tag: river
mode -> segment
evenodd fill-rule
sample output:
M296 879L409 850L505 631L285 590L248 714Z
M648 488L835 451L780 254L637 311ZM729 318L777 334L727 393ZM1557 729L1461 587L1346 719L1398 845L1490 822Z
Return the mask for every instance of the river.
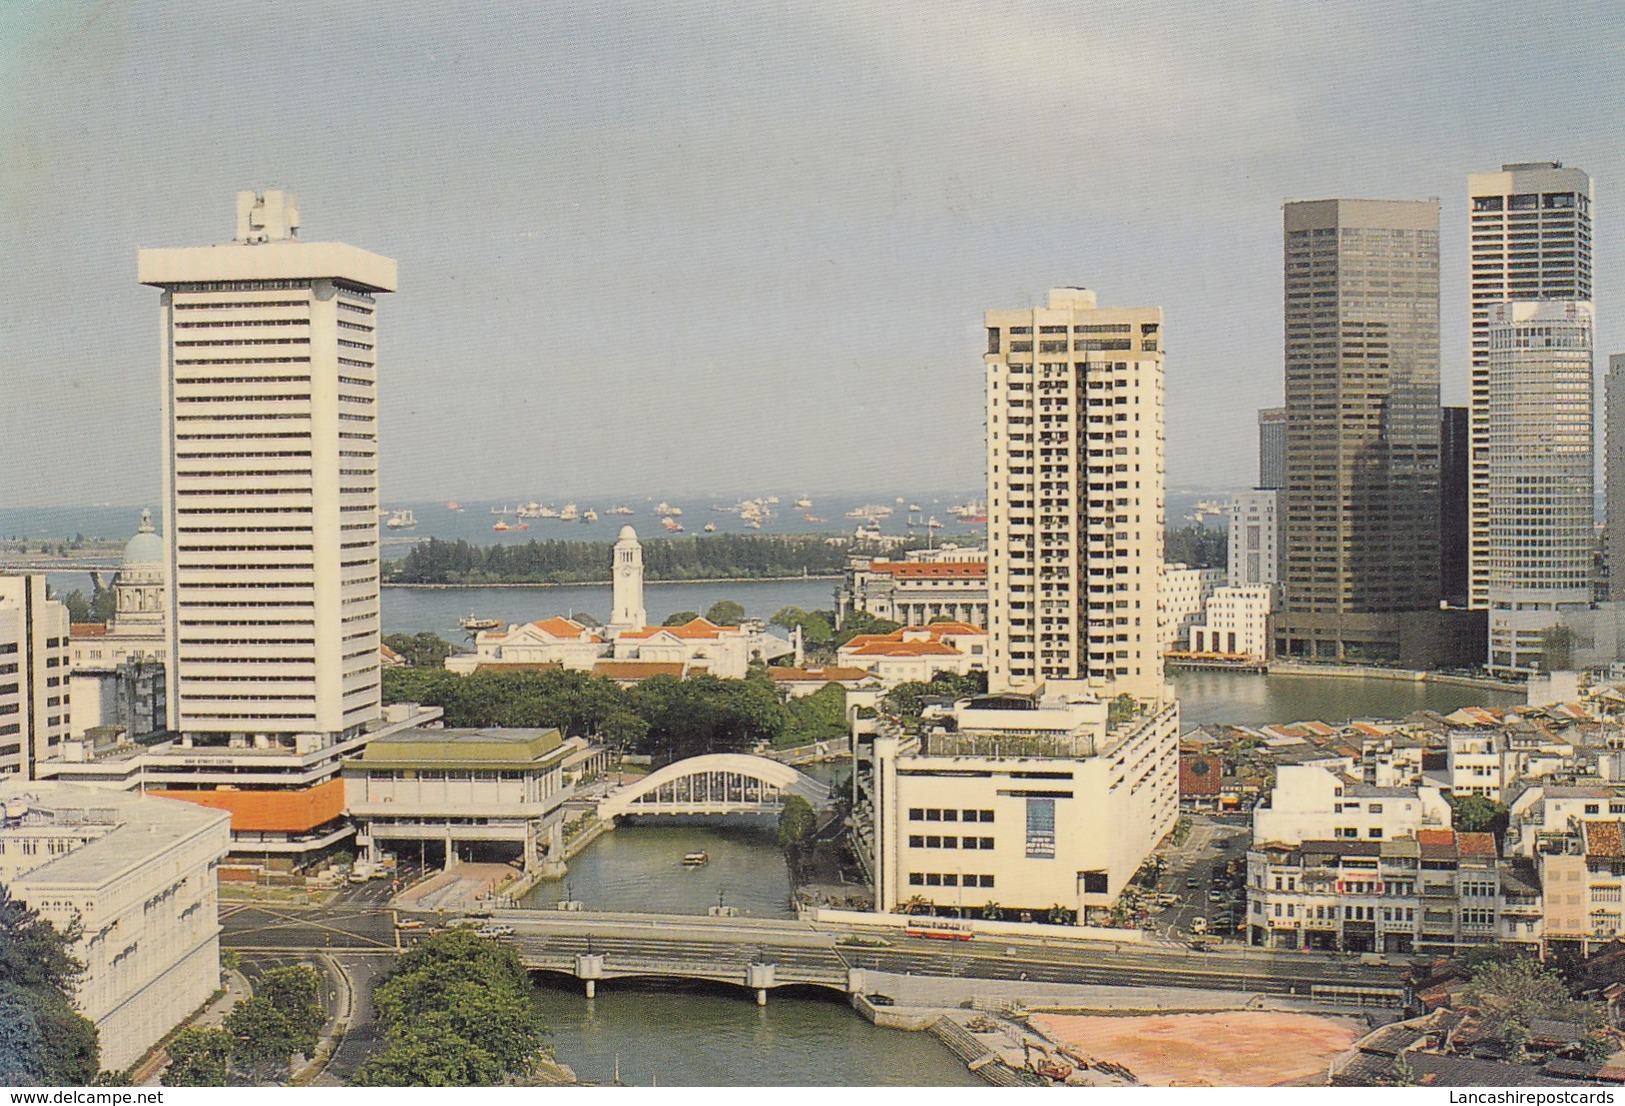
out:
M541 987L557 1054L587 1082L608 1083L617 1069L626 1084L737 1086L774 1085L982 1085L930 1036L874 1028L846 1005L820 996L775 992L761 1009L745 989L655 989L630 985L608 985L589 1001L572 985ZM790 880L770 830L683 824L630 824L602 837L572 861L567 881L541 884L527 902L542 907L568 895L597 910L702 914L720 901L756 916L790 917ZM1427 683L1194 671L1174 678L1185 727L1222 722L1255 724L1316 719L1395 718L1419 709L1449 711L1470 704L1497 706L1519 701L1516 694ZM386 633L432 631L460 644L459 619L472 613L513 623L585 611L602 620L609 614L610 588L605 585L451 589L385 588L382 605ZM649 584L644 594L649 617L655 623L680 610L702 611L721 598L739 602L751 617L766 618L781 607L830 608L835 580L808 580ZM704 868L686 869L679 862L684 853L704 849L712 859ZM53 573L53 586L88 590L88 577Z

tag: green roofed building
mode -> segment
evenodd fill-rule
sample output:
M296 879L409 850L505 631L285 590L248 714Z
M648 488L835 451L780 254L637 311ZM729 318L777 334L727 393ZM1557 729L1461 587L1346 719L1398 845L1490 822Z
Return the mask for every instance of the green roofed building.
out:
M366 858L377 859L383 853L434 856L449 865L454 860L519 861L526 871L562 860L562 804L574 793L565 778L566 762L579 758L581 740L564 741L557 729L410 729L371 741L360 756L343 763L347 809L357 825L357 843Z

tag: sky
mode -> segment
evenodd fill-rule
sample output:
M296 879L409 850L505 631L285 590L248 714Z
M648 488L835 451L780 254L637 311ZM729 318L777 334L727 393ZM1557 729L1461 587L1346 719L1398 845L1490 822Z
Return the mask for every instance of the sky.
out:
M1466 176L1514 161L1563 160L1595 178L1597 359L1625 348L1625 154L1617 68L1625 41L1617 0L1400 2L1030 3L959 0L484 3L107 3L0 4L0 507L157 500L160 450L158 291L135 283L137 249L228 241L239 189L287 188L298 196L305 241L340 240L398 259L400 291L384 300L379 329L384 500L966 490L983 486L982 312L1040 304L1051 286L1090 286L1104 305L1159 305L1165 310L1168 487L1248 487L1256 477L1256 409L1282 401L1280 204L1329 196L1441 200L1443 400L1463 405L1467 395Z

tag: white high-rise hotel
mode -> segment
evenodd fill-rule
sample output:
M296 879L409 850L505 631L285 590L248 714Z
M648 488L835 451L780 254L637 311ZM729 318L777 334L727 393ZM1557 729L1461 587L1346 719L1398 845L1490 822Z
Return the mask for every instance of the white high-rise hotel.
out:
M1590 301L1592 297L1592 181L1585 172L1553 162L1505 164L1501 171L1470 175L1471 288L1470 525L1470 605L1475 608L1489 607L1489 577L1491 570L1491 308L1503 301Z
M1156 307L1100 308L1088 289L1055 289L1044 307L986 313L987 459L989 490L990 689L1029 690L1055 679L1086 681L1103 694L1159 699L1164 691L1159 626L1159 584L1163 558L1164 484L1162 311Z
M395 290L396 262L344 244L299 242L296 203L288 193L238 193L236 240L209 247L141 250L140 282L161 288L163 403L165 427L164 506L172 586L170 724L192 743L308 753L355 736L380 715L380 642L376 376L377 294Z

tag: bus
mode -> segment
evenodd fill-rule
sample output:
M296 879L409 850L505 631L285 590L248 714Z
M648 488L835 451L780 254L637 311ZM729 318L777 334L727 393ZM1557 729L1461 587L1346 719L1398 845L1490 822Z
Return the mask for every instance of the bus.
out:
M973 932L969 922L961 920L930 917L912 918L906 923L904 931L905 936L946 940L967 941L972 940Z

